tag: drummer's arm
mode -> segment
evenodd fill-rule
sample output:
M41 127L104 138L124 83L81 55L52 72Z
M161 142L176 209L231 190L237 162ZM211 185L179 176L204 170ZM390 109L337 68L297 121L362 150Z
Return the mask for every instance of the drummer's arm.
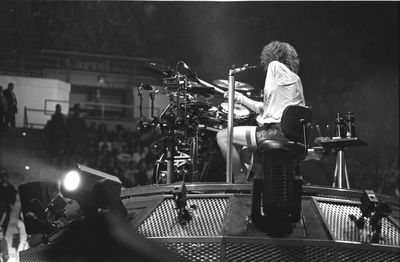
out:
M237 100L237 101L251 110L257 113L259 113L262 111L263 107L263 102L256 101L251 99L247 97L242 94L240 94Z

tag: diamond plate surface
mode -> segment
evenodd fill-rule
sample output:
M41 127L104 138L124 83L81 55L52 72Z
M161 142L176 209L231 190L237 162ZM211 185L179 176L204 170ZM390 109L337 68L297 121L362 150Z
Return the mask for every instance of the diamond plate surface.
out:
M146 237L186 237L209 236L220 236L221 234L222 225L226 211L228 200L228 198L189 198L187 201L188 206L194 205L196 208L192 210L192 219L185 225L181 225L177 223L177 211L175 208L175 203L173 199L167 199L163 201L137 229L138 233Z
M349 215L353 214L357 217L361 217L361 212L358 206L354 205L333 203L318 201L319 206L335 239L345 241L370 242L372 231L369 224L369 219L367 219L365 224L364 229L358 229L353 221L350 220ZM382 240L380 240L379 244L398 246L400 245L400 231L398 227L386 218L382 218Z
M226 259L230 261L238 262L277 261L283 262L302 261L318 262L322 261L334 261L333 248L329 247L311 246L289 245L277 245L255 244L248 244L228 243L226 247Z

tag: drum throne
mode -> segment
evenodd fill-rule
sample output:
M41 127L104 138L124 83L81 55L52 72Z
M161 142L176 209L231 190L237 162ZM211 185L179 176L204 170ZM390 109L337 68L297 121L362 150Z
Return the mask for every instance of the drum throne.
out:
M307 137L308 129L311 125L312 116L311 109L303 106L288 106L284 111L282 116L281 123L282 130L287 140L265 140L261 142L257 149L258 159L261 159L260 168L255 172L252 211L252 222L258 227L276 235L285 235L291 233L292 229L292 224L300 220L301 207L302 179L299 173L299 161L304 160L307 154L308 141Z

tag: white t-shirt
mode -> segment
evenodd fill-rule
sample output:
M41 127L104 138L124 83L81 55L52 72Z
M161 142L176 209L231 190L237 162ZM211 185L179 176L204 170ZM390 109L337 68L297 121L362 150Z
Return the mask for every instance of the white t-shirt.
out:
M298 75L292 72L287 66L280 62L276 61L272 61L268 66L264 89L264 100L262 113L257 117L257 121L259 124L272 123L279 123L283 112L286 107L290 105L298 105L305 106L305 102L302 83Z

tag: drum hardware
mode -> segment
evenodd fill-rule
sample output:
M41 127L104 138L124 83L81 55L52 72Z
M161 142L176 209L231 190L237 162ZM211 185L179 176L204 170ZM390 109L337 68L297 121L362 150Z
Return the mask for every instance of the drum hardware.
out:
M137 89L139 98L139 109L140 117L138 123L137 122L138 129L141 135L145 130L146 129L148 129L147 124L146 126L143 120L144 119L143 114L143 109L142 111L143 103L143 94L142 90L143 86L143 83L139 82L137 85Z
M139 119L140 119L137 124L140 134L151 131L152 130L154 131L156 127L159 123L157 118L154 115L154 101L155 95L158 91L154 90L149 84L144 85L143 83L139 82L138 81L137 87L139 99L139 109L140 115ZM149 96L151 100L151 120L149 121L144 121L143 108L143 90L145 90L149 91Z
M179 224L184 226L185 225L192 219L192 214L196 207L195 205L190 205L192 206L188 207L187 202L187 192L186 187L184 181L182 181L180 186L174 188L173 191L173 197L175 204L175 209L177 209L178 213L178 215L176 219Z
M224 105L218 107L209 103L197 102L196 97L199 95L204 97L216 94L224 94L227 92L221 89L216 86L198 78L183 61L179 61L176 66L174 71L162 66L154 64L149 65L151 68L163 73L165 77L161 80L164 85L163 90L169 94L170 102L162 112L154 127L160 129L162 137L153 146L152 150L161 153L161 157L155 164L155 183L170 183L180 178L183 180L189 180L195 182L199 181L199 167L204 147L202 144L203 139L215 135L215 133L226 126L226 117L228 110L223 111ZM241 105L238 105L235 109L235 122L242 122L247 119L250 111ZM151 98L154 99L154 90L150 86L142 87L142 89L149 90ZM189 73L183 74L179 72L179 66L182 66ZM245 86L249 89L249 85L242 83L237 87L242 88ZM211 130L212 134L205 132ZM155 118L152 111L153 120Z
M188 77L179 73L178 67L181 63L187 69L187 65L183 61L179 61L176 66L175 76L163 79L163 83L165 83L165 87L171 91L176 91L176 103L173 99L173 96L170 96L170 103L164 111L163 110L162 117L167 121L163 125L164 129L165 143L164 142L165 147L167 166L167 176L166 183L171 183L174 175L177 171L174 167L175 161L175 149L176 129L186 129L184 138L186 141L188 137L187 131L189 125L187 115L187 108L188 101L187 97L189 84ZM194 150L190 150L191 158L193 160L193 154L196 158L198 153L194 152L197 147L196 141L192 141ZM180 103L181 94L183 94L183 104ZM194 87L195 83L189 83ZM173 109L177 109L174 114Z

